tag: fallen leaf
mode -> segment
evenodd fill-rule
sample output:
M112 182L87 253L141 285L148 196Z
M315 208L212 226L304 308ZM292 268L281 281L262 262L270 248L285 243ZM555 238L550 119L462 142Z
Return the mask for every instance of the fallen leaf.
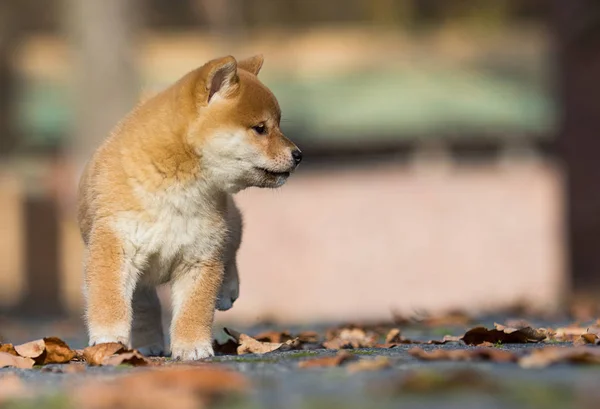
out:
M488 342L493 344L500 343L533 343L542 341L547 337L545 332L528 327L518 329L516 328L511 328L496 324L496 328L491 330L484 327L478 327L471 329L465 333L461 339L468 345L479 345L485 342Z
M266 331L268 332L263 332L253 337L255 340L262 342L279 343L283 343L294 338L288 331Z
M229 395L242 393L248 390L249 384L244 376L236 372L214 365L202 365L179 365L167 367L159 367L152 370L134 373L120 377L116 380L103 382L93 381L83 385L75 391L75 407L84 407L88 409L111 409L116 407L124 409L136 409L142 407L146 409L161 409L165 408L188 409L203 408L217 403L221 399Z
M445 391L458 390L478 390L488 392L498 392L500 389L496 380L490 378L484 373L468 368L441 372L440 371L425 369L413 370L398 380L388 383L384 390L394 394L401 393L411 393L426 394ZM380 393L381 387L377 386L376 390Z
M122 351L112 356L106 357L102 360L102 365L107 366L117 366L122 364L126 364L134 366L145 366L150 364L150 361L146 358L137 350L130 351Z
M41 356L45 351L45 343L43 339L32 341L27 343L15 346L14 347L19 356L29 358L35 359Z
M4 352L0 352L0 368L11 367L19 368L24 369L28 369L32 368L35 362L33 359L24 357L17 356L9 353Z
M335 333L329 333L327 341L323 343L323 346L328 349L337 349L360 348L371 348L377 346L377 337L375 333L366 332L362 329L358 328L344 328Z
M390 330L386 336L385 343L388 344L396 343L400 341L401 339L401 333L400 329L395 328Z
M12 344L0 344L0 352L3 352L11 354L17 356L18 354Z
M88 347L84 349L82 355L85 361L90 365L102 365L104 359L111 356L116 353L126 350L125 346L119 343L102 343L92 346Z
M284 343L291 340L297 340L298 342L303 344L308 343L318 343L319 337L317 333L313 331L307 331L301 332L295 336L288 331L267 331L259 334L253 337L255 339L261 342L280 343Z
M491 361L500 363L505 362L516 362L518 358L515 354L509 351L493 348L458 349L454 350L441 349L437 349L430 351L426 351L420 348L416 347L407 351L410 355L422 360L439 360L462 361Z
M320 338L317 332L313 331L304 331L299 333L298 333L296 337L301 343L308 343L315 344L319 343L319 338Z
M600 339L596 334L592 333L585 333L580 336L580 338L579 338L574 341L574 345L590 345L588 344L595 345L599 345L600 343Z
M519 365L525 368L540 368L559 363L596 364L600 364L600 348L590 347L547 347L534 350L530 355L522 357L519 361Z
M215 352L215 353L223 355L237 355L237 349L239 344L235 341L231 339L228 339L224 344L220 344L215 340L213 343L213 348Z
M574 323L566 327L557 328L557 329L550 332L549 338L555 341L564 342L574 342L578 340L582 335L589 333L597 335L600 335L600 327L595 323L594 325L586 327L582 326L578 323Z
M336 367L341 365L346 362L356 359L356 356L352 354L345 351L339 351L336 355L316 358L300 361L297 367L302 368L329 367Z
M224 331L233 338L238 343L237 352L238 355L242 355L248 353L263 354L281 349L282 350L287 350L295 348L299 344L294 340L289 340L284 343L261 342L247 335L228 328L224 328Z
M352 362L347 365L347 372L352 373L367 371L376 371L391 367L391 362L389 358L384 356L379 356L374 359L362 359L356 362Z
M45 352L36 359L36 364L43 365L55 363L57 364L66 363L72 360L76 356L76 352L70 349L68 345L62 340L56 337L49 337L42 339L45 346Z

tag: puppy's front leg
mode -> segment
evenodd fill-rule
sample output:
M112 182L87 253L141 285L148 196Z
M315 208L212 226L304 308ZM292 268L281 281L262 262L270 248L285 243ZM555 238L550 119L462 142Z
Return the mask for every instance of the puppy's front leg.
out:
M89 335L89 345L108 342L119 342L128 346L130 342L130 334L132 315L132 309L131 300L139 273L130 260L123 254L121 242L110 228L97 225L92 232L87 250L85 268L86 315Z
M224 269L222 260L211 260L196 264L174 280L172 287L173 309L173 319L171 327L171 350L173 359L194 360L206 358L214 355L212 344L212 329L216 300L223 276Z

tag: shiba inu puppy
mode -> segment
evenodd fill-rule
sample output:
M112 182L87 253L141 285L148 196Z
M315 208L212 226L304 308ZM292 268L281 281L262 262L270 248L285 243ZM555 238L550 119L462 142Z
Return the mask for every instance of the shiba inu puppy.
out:
M82 175L78 195L78 220L86 249L84 291L86 298L86 314L90 345L106 342L119 342L159 354L164 349L159 306L155 286L169 282L172 291L173 317L170 331L172 356L177 359L194 360L212 356L212 326L215 308L229 309L239 292L235 253L241 239L241 216L230 195L248 187L276 188L283 185L302 159L301 151L280 130L280 108L274 95L257 77L263 62L262 55L238 62L230 56L213 60L186 75L169 88L142 102L122 120L93 156Z

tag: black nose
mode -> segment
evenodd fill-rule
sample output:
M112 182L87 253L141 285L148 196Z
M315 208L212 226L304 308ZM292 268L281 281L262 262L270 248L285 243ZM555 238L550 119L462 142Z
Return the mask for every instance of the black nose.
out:
M291 152L291 153L296 165L298 165L302 160L302 153L300 150L296 149Z

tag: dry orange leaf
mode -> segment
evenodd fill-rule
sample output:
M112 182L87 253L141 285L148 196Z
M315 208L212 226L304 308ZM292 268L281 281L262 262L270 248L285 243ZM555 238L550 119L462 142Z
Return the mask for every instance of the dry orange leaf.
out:
M391 362L389 358L384 356L379 356L373 359L362 359L356 362L352 362L347 365L347 369L349 373L353 373L367 371L375 371L385 369L391 367Z
M239 344L235 341L231 339L228 339L224 344L220 344L215 340L213 343L213 348L215 352L215 353L225 355L237 355L237 349Z
M600 344L600 339L596 334L592 333L584 333L586 334L582 334L579 338L574 341L574 345L596 345Z
M400 329L395 328L390 330L386 336L385 342L386 344L390 344L400 342L402 338Z
M416 347L408 351L410 355L423 360L440 360L463 361L471 361L478 360L498 362L517 362L517 356L509 351L493 348L487 348L465 349L456 350L436 349L432 351L426 351L420 348Z
M600 349L593 347L574 347L570 348L560 347L547 347L534 350L531 354L521 358L519 361L519 365L525 368L540 368L559 363L597 364L600 364Z
M126 350L125 346L119 343L102 343L92 346L88 347L84 349L82 354L85 361L90 365L102 365L105 358L109 357L119 352Z
M288 340L282 343L264 342L259 341L248 335L224 327L224 331L236 341L238 345L236 354L241 355L249 353L263 354L279 350L283 351L288 350L300 348L300 343L297 338Z
M146 358L137 350L130 351L123 351L111 356L105 357L102 361L102 365L107 366L117 366L122 364L126 364L134 366L145 366L150 364L150 361Z
M116 407L124 409L136 409L142 407L146 409L161 409L165 408L182 409L195 409L207 407L223 397L244 392L248 389L249 385L245 377L240 374L220 367L216 365L179 365L168 367L160 367L152 370L135 373L120 377L118 381L99 382L95 381L85 384L75 391L75 407L83 407L87 409L112 409Z
M68 345L62 340L56 337L49 337L43 339L45 347L45 352L36 360L36 364L40 364L42 365L55 363L59 364L62 363L66 363L72 360L76 356L76 352L70 349Z
M329 339L323 343L323 346L328 349L337 349L360 348L369 348L377 346L377 338L376 334L367 332L359 328L344 328L336 332L330 332L328 335Z
M3 352L11 354L17 356L18 354L12 344L0 344L0 352Z
M348 361L356 359L354 355L349 353L345 351L339 351L336 355L332 356L322 357L305 360L298 363L298 367L301 368L329 367L334 367L339 366Z
M520 328L521 329L505 327L496 323L496 328L491 330L484 327L478 327L471 329L465 333L461 339L468 345L479 345L485 342L488 342L493 344L500 343L533 343L542 341L547 338L545 331L537 330L530 327Z
M257 341L263 342L278 343L283 343L294 338L288 331L267 331L259 334L254 337Z
M33 367L35 362L33 359L24 357L17 356L9 353L4 352L0 352L0 368L11 367L19 368L24 369L29 369Z
M27 343L15 346L14 348L19 355L19 356L29 358L35 359L39 357L45 352L45 343L43 339L32 341Z

